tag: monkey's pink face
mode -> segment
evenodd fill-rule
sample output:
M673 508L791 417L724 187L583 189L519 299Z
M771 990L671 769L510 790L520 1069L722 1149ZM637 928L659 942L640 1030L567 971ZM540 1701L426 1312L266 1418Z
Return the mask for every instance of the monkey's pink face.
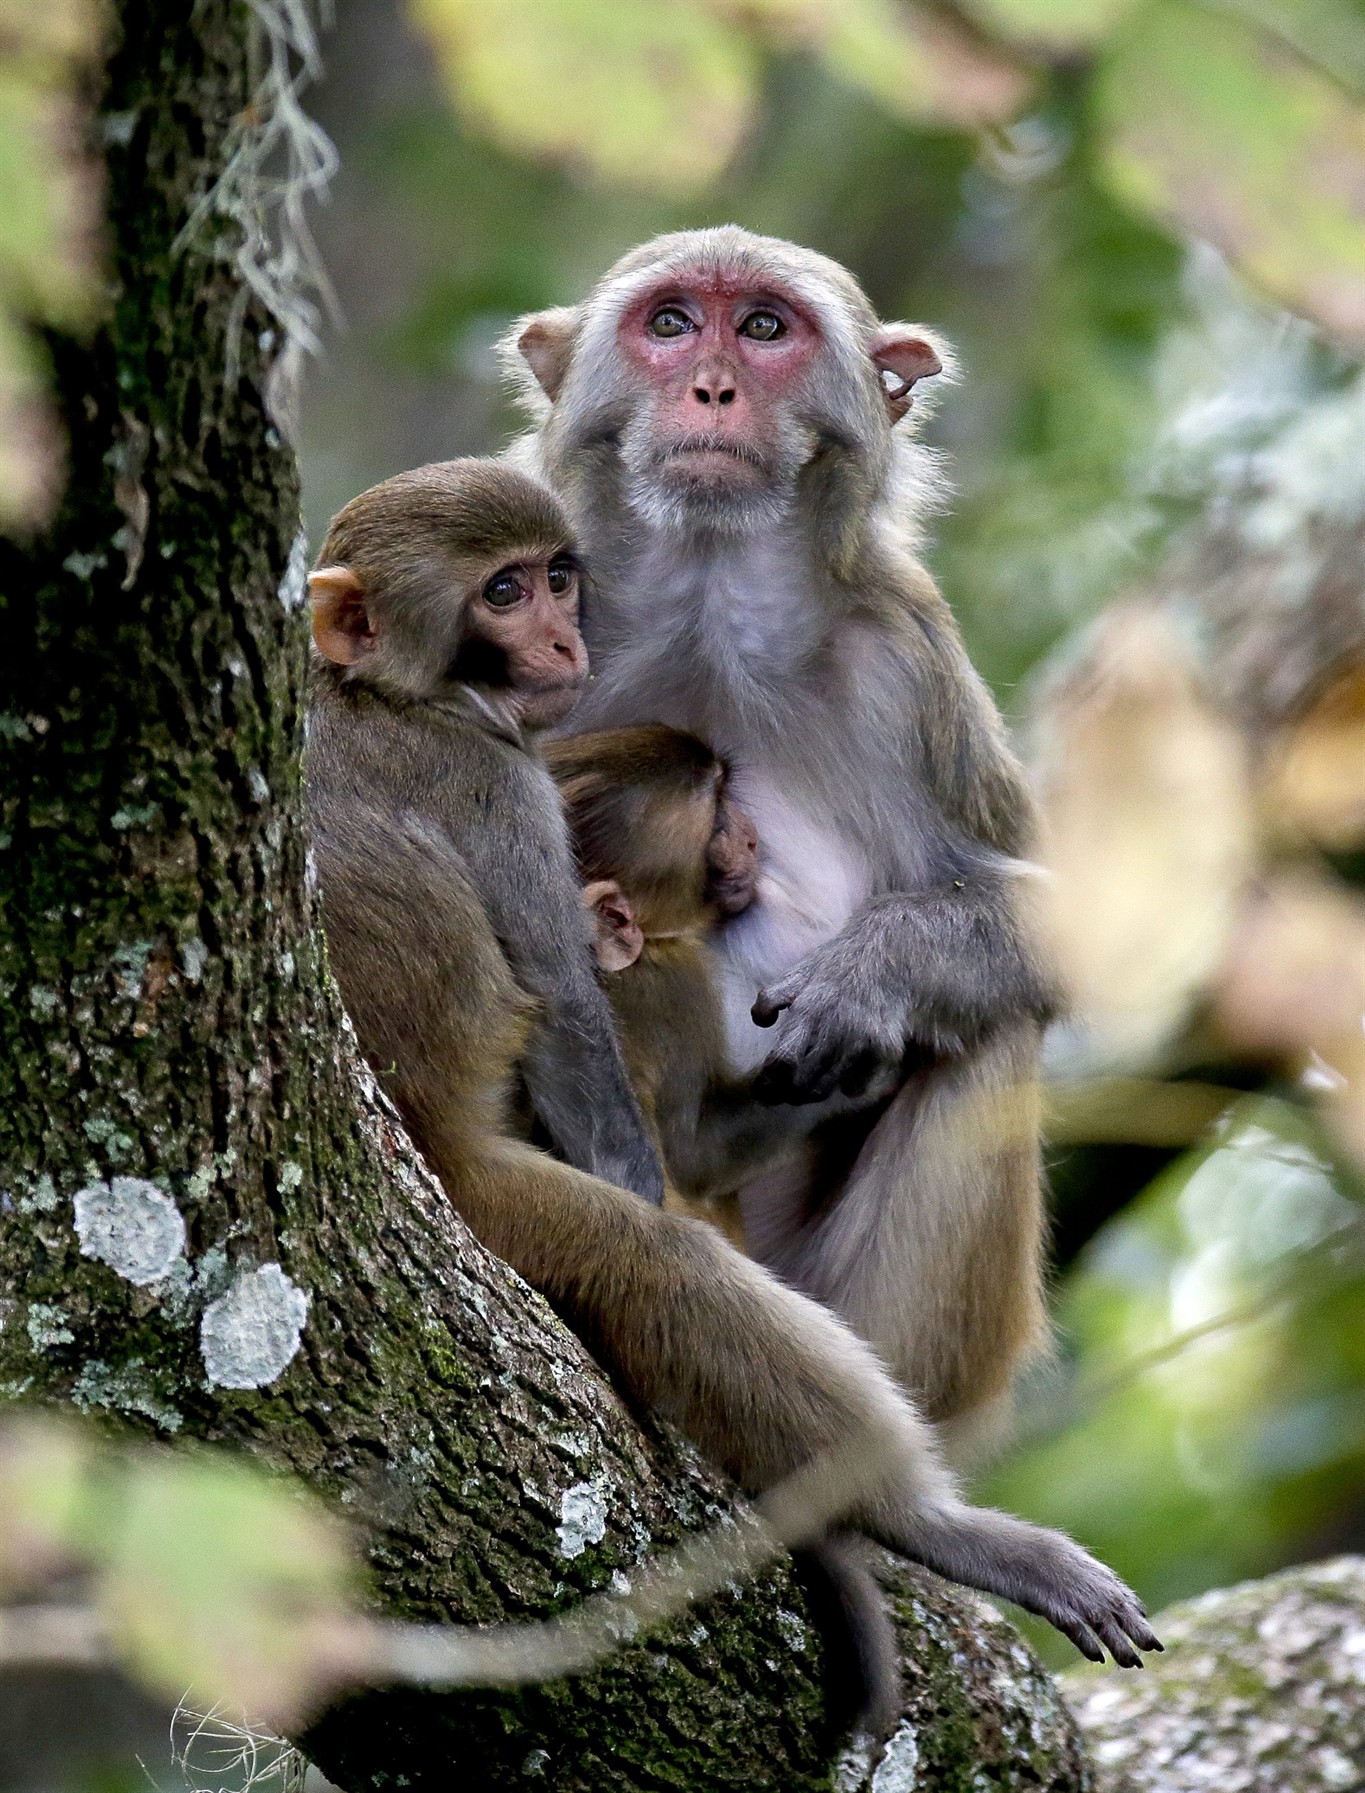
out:
M755 488L771 478L790 454L788 421L792 403L823 343L816 321L792 296L774 287L758 289L723 276L700 275L655 285L629 305L617 329L622 356L650 394L650 432L656 468L667 477L700 487Z

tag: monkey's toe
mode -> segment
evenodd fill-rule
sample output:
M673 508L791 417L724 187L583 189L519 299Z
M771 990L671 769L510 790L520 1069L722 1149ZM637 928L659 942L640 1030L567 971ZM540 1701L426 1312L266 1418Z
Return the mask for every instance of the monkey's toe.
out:
M1147 1621L1141 1603L1116 1577L1111 1588L1096 1592L1085 1604L1085 1629L1106 1646L1116 1666L1141 1669L1143 1663L1139 1652L1143 1650L1162 1650L1162 1645Z

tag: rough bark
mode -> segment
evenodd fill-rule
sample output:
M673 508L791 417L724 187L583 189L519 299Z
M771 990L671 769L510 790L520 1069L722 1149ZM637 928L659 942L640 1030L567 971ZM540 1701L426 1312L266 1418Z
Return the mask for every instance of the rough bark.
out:
M243 294L233 219L212 215L186 251L174 240L246 113L249 10L242 0L126 0L100 112L109 167L111 286L109 320L90 343L54 342L58 387L72 441L71 489L57 527L39 544L0 547L0 753L0 1379L5 1394L64 1401L159 1435L231 1441L302 1473L364 1525L377 1600L403 1615L476 1621L556 1610L727 1507L730 1492L669 1435L631 1413L545 1304L472 1240L424 1171L355 1054L330 985L306 883L299 805L300 696L305 650L295 465L262 406L277 325ZM829 1786L819 1693L820 1644L784 1565L627 1650L593 1676L513 1695L368 1695L327 1715L309 1747L346 1788L459 1784L470 1789L540 1782L561 1789ZM1068 1722L1014 1634L924 1584L902 1602L913 1689L913 1752L951 1788L988 1762L997 1786L1078 1789L1082 1779ZM234 317L244 316L240 377L225 381Z
M1365 1788L1365 1559L1344 1557L1212 1593L1170 1609L1156 1621L1168 1650L1142 1677L1101 1683L1087 1672L1068 1675L1063 1683L1097 1765L1096 1793L1326 1793L1358 1793Z

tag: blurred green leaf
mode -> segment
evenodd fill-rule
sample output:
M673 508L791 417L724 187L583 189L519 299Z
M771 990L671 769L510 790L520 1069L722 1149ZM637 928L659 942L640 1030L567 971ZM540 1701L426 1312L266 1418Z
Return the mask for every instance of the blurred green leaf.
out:
M412 0L412 17L434 46L441 70L458 103L475 123L512 149L559 160L614 183L664 193L693 191L713 179L733 155L757 104L757 56L746 38L702 6L679 0L667 6L637 4L637 0Z
M100 182L84 148L74 88L81 65L96 55L104 13L97 0L56 0L39 7L22 0L0 0L0 317L0 527L40 521L56 494L60 437L45 401L45 378L41 361L24 325L36 321L74 329L90 317L98 291L95 245Z
M869 92L894 115L912 123L950 125L971 128L1008 119L1023 106L1032 84L1028 75L1005 54L971 36L947 16L892 0L836 0L828 8L818 48L825 62L834 73Z
M95 1429L47 1414L10 1412L0 1426L0 1598L35 1598L45 1580L76 1568L86 1570L89 1608L132 1674L151 1690L174 1700L191 1688L200 1701L228 1706L284 1726L369 1661L364 1625L350 1611L359 1582L341 1527L298 1485L219 1451L171 1451L143 1444L108 1445ZM11 1623L22 1640L22 1606ZM7 1627L0 1605L0 1637Z
M1284 38L1310 60L1315 61L1356 91L1365 91L1365 8L1356 0L1293 0L1288 6L1284 0L1221 0L1221 7Z
M91 1538L101 1565L98 1604L151 1687L172 1696L192 1687L196 1693L285 1724L347 1664L351 1647L347 1608L356 1581L340 1530L317 1502L290 1483L225 1455L147 1450L128 1458L126 1473L112 1486L100 1536Z
M51 322L77 322L87 308L91 265L84 238L89 219L88 180L68 153L79 127L64 96L48 90L31 69L0 67L0 177L6 199L0 217L0 284L9 299Z
M89 1471L91 1453L87 1439L77 1428L31 1417L8 1420L0 1436L0 1598L28 1590L40 1579L67 1564L76 1553L80 1508Z
M1127 202L1215 244L1267 292L1316 320L1342 340L1365 345L1365 107L1278 40L1236 19L1168 2L1145 9L1106 53L1093 97L1110 181Z

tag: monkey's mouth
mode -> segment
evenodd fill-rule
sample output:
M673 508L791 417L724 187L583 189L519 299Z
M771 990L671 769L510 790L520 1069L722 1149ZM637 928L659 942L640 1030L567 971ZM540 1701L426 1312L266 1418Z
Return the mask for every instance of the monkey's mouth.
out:
M731 472L736 464L758 473L767 471L767 459L751 444L731 438L714 435L702 435L676 441L665 450L661 458L663 467L687 466L691 468L699 467L708 460Z

